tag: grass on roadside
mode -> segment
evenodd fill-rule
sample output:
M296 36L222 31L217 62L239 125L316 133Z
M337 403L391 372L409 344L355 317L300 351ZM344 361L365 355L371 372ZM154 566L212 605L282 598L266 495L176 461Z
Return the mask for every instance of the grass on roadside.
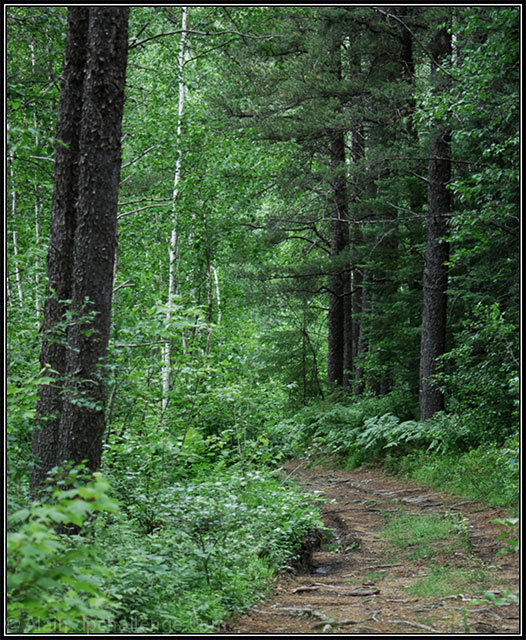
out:
M490 572L481 568L463 567L432 566L429 574L407 587L407 591L413 595L423 597L431 596L438 597L442 597L459 593L466 591L476 594L480 594L491 587L491 576Z
M384 461L384 466L387 470L423 485L437 488L470 499L480 500L490 505L518 510L519 498L519 463L518 444L510 441L508 447L500 448L493 445L482 446L465 453L453 453L431 454L422 450L399 458L388 455Z
M469 556L469 541L467 524L460 514L446 512L441 516L433 514L409 513L401 511L398 513L384 512L384 528L381 532L382 536L399 555L401 551L409 561L429 561L429 569L427 575L406 586L406 590L413 595L421 597L443 597L465 592L481 594L492 586L493 575L490 570L484 568L476 558Z
M466 524L462 518L457 514L446 513L442 516L431 514L418 514L406 513L402 512L384 514L386 525L382 533L386 540L396 548L408 551L410 557L417 560L431 558L436 554L445 552L452 553L456 551L467 551L469 547L469 542Z

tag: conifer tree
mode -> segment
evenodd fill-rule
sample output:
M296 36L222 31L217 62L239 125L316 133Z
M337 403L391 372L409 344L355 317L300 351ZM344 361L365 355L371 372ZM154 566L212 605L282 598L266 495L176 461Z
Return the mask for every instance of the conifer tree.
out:
M449 185L451 178L451 134L448 126L439 122L431 133L428 175L427 234L424 276L424 290L420 366L420 405L421 419L426 420L445 407L442 390L431 380L436 370L437 358L445 352L447 313L447 301L449 245L447 241L447 222L451 204ZM432 69L432 78L436 90L440 90L444 83L439 81L439 71L437 65L451 54L451 36L447 27L443 27L436 33L431 51L433 56Z

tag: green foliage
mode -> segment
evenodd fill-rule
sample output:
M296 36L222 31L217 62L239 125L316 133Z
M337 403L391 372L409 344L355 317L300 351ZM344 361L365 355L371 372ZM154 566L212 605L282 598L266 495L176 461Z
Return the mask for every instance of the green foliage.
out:
M478 601L481 603L485 603L488 602L494 605L499 606L508 606L511 604L519 604L520 600L520 592L517 590L516 592L512 592L508 590L503 590L500 596L492 592L486 591L484 595L485 600Z
M292 456L306 454L310 456L327 455L348 458L347 464L352 467L368 460L380 460L388 455L401 456L420 448L426 450L445 451L457 444L455 428L445 419L423 423L413 420L401 420L388 409L401 409L408 414L408 404L400 401L398 392L379 398L364 398L349 404L336 403L329 401L312 405L300 411L293 417L279 423L272 428L270 434L281 434L287 446L285 453Z
M518 419L517 406L518 392L517 388L519 360L518 336L514 326L501 312L497 303L489 307L479 305L474 309L473 318L456 338L456 346L441 358L442 367L437 379L443 386L449 399L449 411L456 415L456 428L462 436L459 440L466 447L472 447L484 442L503 443L506 438L515 432Z
M316 322L317 316L305 301L300 313L295 312L294 306L295 302L290 295L288 298L292 313L284 314L283 323L278 327L267 330L262 337L265 345L261 360L263 365L262 372L269 374L273 377L279 376L283 384L289 389L290 405L305 405L314 398L323 397L323 387L319 377L318 364L319 346L311 328Z
M100 564L92 548L86 544L85 532L88 521L97 513L117 512L117 504L109 495L109 485L100 474L94 474L93 479L72 488L63 488L59 486L52 490L52 502L37 502L10 515L8 520L7 553L7 622L9 631L20 633L74 633L99 631L105 629L112 619L111 602L107 597L103 585L107 574ZM72 470L63 481L70 486L78 476L78 470ZM78 529L79 535L68 535L58 532L72 526Z
M9 416L6 432L8 444L7 448L8 460L13 463L8 465L8 481L10 489L9 498L15 500L23 500L28 497L23 495L24 480L26 480L30 464L30 451L31 433L34 426L34 420L38 388L39 384L51 384L54 379L48 376L39 376L37 370L32 376L30 370L26 370L25 375L11 375L6 390L6 410Z
M499 554L509 552L513 553L519 551L519 518L505 518L501 519L496 519L491 522L502 527L506 530L497 538L506 542L506 545L498 552Z
M370 418L365 421L363 430L356 439L356 445L363 450L366 456L370 458L377 458L381 456L384 449L389 448L397 448L414 440L422 439L422 434L418 431L419 423L411 421L400 424L399 419L391 414L385 414L383 415Z
M188 356L181 363L176 385L170 395L170 404L163 416L160 407L159 397L160 385L144 388L139 377L131 380L144 400L143 406L132 406L130 398L125 397L120 400L124 404L113 420L105 447L105 469L114 486L123 497L123 508L149 533L155 529L159 520L159 502L163 491L177 483L208 474L211 467L227 469L236 464L247 466L254 464L273 466L282 458L280 443L272 440L268 432L268 423L276 421L286 398L280 389L261 382L256 371L241 378L237 373L243 366L250 366L250 357L229 352L225 349L222 360L209 358L201 364ZM127 414L128 418L125 423L121 417Z
M231 613L245 608L265 591L274 573L293 562L305 533L323 527L315 503L293 485L284 485L276 474L254 468L233 467L226 471L215 472L209 467L202 481L196 478L164 489L159 495L150 494L157 524L152 532L145 536L140 513L131 506L130 496L123 496L124 509L119 512L113 499L109 497L109 484L98 474L85 484L81 468L55 472L45 492L45 501L14 513L9 519L8 552L8 620L11 631L51 633L55 632L204 633L213 631ZM107 514L105 518L93 519L96 513ZM68 535L59 531L72 528Z
M179 149L174 144L178 115L177 36L157 37L179 25L179 8L135 7L130 14L130 46L119 211L119 255L113 304L103 469L119 499L122 512L92 519L98 507L112 509L102 479L85 481L73 472L55 477L42 503L30 505L27 484L38 383L53 383L51 377L39 378L38 358L45 284L45 259L53 183L52 160L61 63L67 14L65 7L10 7L6 13L8 137L7 296L7 499L12 557L8 562L9 616L17 630L114 631L121 633L211 633L226 616L254 601L277 568L290 562L304 532L319 525L317 511L296 488L282 485L270 471L284 456L331 457L350 467L378 460L421 481L503 505L515 505L518 495L518 295L519 238L518 193L518 10L514 7L418 8L402 17L422 46L413 47L414 79L400 66L401 24L365 7L281 7L190 8L184 79L188 90ZM416 420L426 185L421 178L427 131L437 116L451 124L454 158L452 184L449 345L439 378L447 393L448 407L425 424ZM368 303L352 320L361 327L367 348L354 362L364 368L365 396L322 400L325 390L327 274L334 172L326 153L335 130L346 134L348 202L353 244L356 290L365 290ZM441 66L456 78L446 92L432 93L428 79L427 36L453 10L459 56ZM177 297L166 305L170 235L174 227L178 238ZM163 346L171 343L171 385L163 407ZM342 43L342 78L337 78L326 55L334 42ZM66 537L54 529L58 524L91 535ZM182 160L177 199L172 201L176 160ZM59 341L75 319L68 318L54 333ZM195 38L191 31L223 34ZM308 405L291 417L291 408Z
M391 411L378 414L378 410L385 410L400 404L396 394L377 398L365 398L351 404L328 402L318 403L305 408L286 420L277 423L268 430L271 440L282 438L284 455L295 457L306 456L314 460L328 456L349 468L354 468L369 462L383 463L388 470L405 475L419 482L502 506L516 506L519 494L519 443L513 436L505 442L486 444L471 449L472 432L466 429L465 422L457 416L440 412L424 423L413 420L401 420Z
M363 412L358 408L350 407L340 404L333 404L328 402L307 407L290 418L277 424L270 430L274 437L282 439L285 447L285 455L296 456L306 453L309 457L318 453L334 455L342 451L344 441L348 440L350 434L360 427L364 418Z
M120 601L115 627L121 632L204 633L213 631L226 616L249 605L264 590L274 572L291 562L304 534L322 525L317 510L310 499L292 485L284 486L276 475L253 467L244 471L234 467L225 472L213 472L209 467L206 479L195 479L166 488L158 497L156 504L157 529L146 537L141 530L140 522L133 517L117 521L105 537L107 564L111 565L110 591Z
M466 526L459 514L446 513L440 516L429 514L396 513L389 516L388 522L382 532L382 536L392 545L399 549L408 550L412 558L418 559L429 558L444 551L451 553L460 550L467 550L469 543ZM435 544L440 541L440 545Z
M518 33L520 18L516 7L494 7L461 12L457 35L462 54L452 68L456 79L446 100L453 127L453 139L457 156L466 165L459 169L450 187L459 205L451 220L451 286L453 293L463 301L467 311L479 302L490 306L496 299L505 311L516 309L519 303L519 281L516 267L520 242L519 218L516 209L519 198L519 115L518 111L520 52Z
M395 411L407 417L412 413L411 404L404 395L396 391L381 397L367 397L339 402L333 398L307 406L296 413L291 417L271 425L268 430L271 440L281 440L284 454L288 456L307 455L314 458L327 455L339 457L354 456L361 462L374 457L387 445L385 434L400 421L393 415ZM403 426L396 429L400 446L406 440L416 439L418 430L415 422L406 419L403 424L410 430L406 433ZM411 427L415 432L412 437Z
M519 496L519 443L511 439L504 448L493 445L484 445L464 453L450 451L438 454L421 451L399 458L389 457L386 461L388 468L420 483L452 492L465 497L482 500L492 505L517 508Z

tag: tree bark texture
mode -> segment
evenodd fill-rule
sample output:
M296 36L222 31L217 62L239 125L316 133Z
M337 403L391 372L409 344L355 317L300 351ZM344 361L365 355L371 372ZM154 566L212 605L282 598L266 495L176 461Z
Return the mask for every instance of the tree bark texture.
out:
M89 469L96 470L100 465L104 419L105 390L104 385L104 370L109 338L114 264L116 245L117 209L121 162L121 136L128 39L128 7L99 7L90 9L88 56L83 100L78 205L74 249L73 285L71 309L74 317L81 318L87 314L92 317L72 323L68 330L68 343L65 396L59 429L58 457L60 461L71 460L78 462L86 459Z
M353 325L353 303L351 283L351 273L350 268L344 276L344 307L343 311L344 339L343 364L343 389L347 394L351 391L353 371L353 343L352 339Z
M349 231L348 208L345 169L345 141L343 133L338 132L334 136L331 147L332 198L331 207L331 273L329 277L328 351L328 382L342 387L344 383L345 354L347 354L347 366L349 366L349 358L350 350L345 348L346 336L346 326L349 331L346 315L350 310L345 298L350 294L350 286L345 281L350 278L348 253L349 245Z
M47 261L47 287L43 322L40 367L44 375L54 378L54 383L39 386L36 414L37 427L33 433L32 447L35 461L30 480L32 491L41 484L47 472L56 465L59 420L62 409L62 388L66 371L66 354L67 350L65 332L66 315L72 295L73 248L76 212L79 162L79 134L81 127L82 97L86 63L89 11L88 7L71 7L68 12L68 21L56 131L57 144L55 153L54 176L49 247Z
M348 343L345 347L351 349L350 359L352 370L349 382L350 389L353 393L357 393L356 383L359 375L363 375L363 369L357 369L357 359L360 355L359 348L359 339L361 332L361 321L360 317L363 291L362 287L363 275L362 270L357 266L360 260L358 250L364 243L362 230L359 225L355 222L350 233L351 253L351 262L352 296L350 305L351 319L351 325L348 335ZM352 133L351 151L352 155L352 162L355 167L362 161L365 153L365 130L361 122ZM362 181L356 175L353 180L354 188L354 200L361 200Z
M346 332L350 330L346 317L350 310L349 304L346 304L346 298L350 293L350 284L345 282L350 278L348 250L349 246L349 225L346 172L345 130L335 129L331 132L330 147L330 163L331 181L330 188L331 246L331 266L328 280L329 298L328 329L328 359L327 368L329 384L343 387L345 366L349 366L352 353L346 346ZM330 61L334 78L336 84L342 81L341 41L337 38L330 46Z
M121 160L121 133L127 53L129 7L70 7L68 17L68 32L57 130L59 139L68 145L58 145L55 164L55 181L48 266L49 288L46 302L41 365L57 372L55 386L42 385L36 415L45 428L35 432L32 446L36 462L32 478L32 491L38 487L49 469L68 460L79 462L86 460L91 471L99 468L104 427L104 366L108 347L116 237L117 200ZM66 311L69 317L65 335L57 342L55 335L58 327L63 327Z
M420 365L420 402L421 420L427 420L436 412L444 409L444 395L437 386L431 383L430 379L436 372L436 362L438 357L444 353L446 340L447 298L449 245L446 240L448 224L447 219L451 206L451 197L448 187L451 177L451 153L450 130L440 122L431 136L428 176L428 204L426 230L427 238L424 277L423 308ZM432 48L435 61L451 54L451 37L445 29L439 31ZM436 67L434 69L435 87L439 89Z
M361 287L361 291L356 298L357 302L357 312L361 318L356 330L357 337L356 342L356 357L357 365L355 371L355 383L354 390L356 395L360 396L364 393L366 384L365 373L365 368L362 361L368 350L368 345L363 320L369 311L369 292L368 288L369 282L369 275L367 271L360 271L358 279Z

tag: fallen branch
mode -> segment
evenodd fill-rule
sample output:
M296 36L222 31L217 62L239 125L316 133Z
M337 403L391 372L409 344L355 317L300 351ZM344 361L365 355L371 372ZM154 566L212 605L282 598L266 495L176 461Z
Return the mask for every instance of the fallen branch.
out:
M313 629L321 628L325 625L332 626L340 626L361 624L362 626L366 622L372 620L378 622L376 615L380 613L380 610L373 612L372 616L366 619L361 621L357 621L349 619L331 622L319 622L312 626Z
M324 590L335 591L342 595L374 595L380 591L375 587L359 588L354 590L342 589L343 588L336 585L321 583L315 583L311 585L300 586L292 590L292 593L299 593L311 591Z
M341 591L342 595L351 596L367 596L379 594L380 590L376 587L360 587L353 590L342 592Z
M440 633L438 630L430 626L406 620L398 620L392 619L394 620L384 620L384 622L395 624L403 624L428 631L434 633Z
M281 607L276 611L269 611L261 610L253 606L251 610L261 614L270 615L288 615L292 614L297 615L310 615L323 621L323 623L331 623L334 621L330 618L329 618L320 612L316 610L308 608Z
M471 613L485 613L492 616L496 618L500 620L504 619L498 614L494 611L488 607L482 607L484 608L473 609L469 609L470 614ZM461 612L464 609L460 609Z
M292 590L292 593L303 593L303 592L319 590L321 586L301 586L303 587L299 587Z
M350 625L361 624L359 623L361 622L348 619L349 620L344 620L331 622L329 621L319 622L313 625L312 628L313 629L321 628L327 625L330 626L339 626Z

